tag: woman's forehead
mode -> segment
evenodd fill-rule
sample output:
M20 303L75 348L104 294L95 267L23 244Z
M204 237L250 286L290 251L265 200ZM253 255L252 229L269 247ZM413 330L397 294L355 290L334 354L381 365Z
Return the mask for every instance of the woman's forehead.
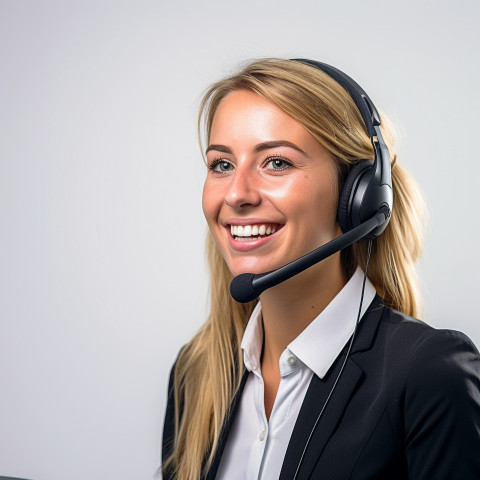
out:
M253 141L262 142L275 140L306 141L315 141L309 132L296 120L270 101L255 93L244 90L240 90L229 93L219 104L212 122L210 133L210 143L214 143L221 138L235 140L245 140L249 138Z

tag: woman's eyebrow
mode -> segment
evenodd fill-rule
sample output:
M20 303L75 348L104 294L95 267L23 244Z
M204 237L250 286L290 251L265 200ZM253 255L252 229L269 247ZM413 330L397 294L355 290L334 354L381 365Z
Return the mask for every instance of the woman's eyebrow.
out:
M270 141L261 143L257 145L256 144L255 151L258 152L268 149L282 147L282 146L287 147L289 147L296 150L306 156L308 156L308 154L295 144L291 142L284 140L278 140L276 141Z
M293 143L285 140L277 140L273 141L263 142L255 146L255 152L259 152L265 150L273 148L284 147L289 147L298 151L307 157L309 155L299 147ZM224 153L232 153L231 149L223 145L213 144L208 146L205 153L207 153L212 150L215 150Z
M214 150L224 153L232 153L231 149L223 145L216 144L213 144L209 145L205 152L206 155L209 151Z

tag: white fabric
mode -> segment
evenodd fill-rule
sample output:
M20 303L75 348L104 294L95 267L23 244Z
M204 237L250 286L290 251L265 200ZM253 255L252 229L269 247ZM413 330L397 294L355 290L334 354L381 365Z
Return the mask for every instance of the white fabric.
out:
M350 280L331 302L297 338L291 342L282 354L279 361L281 380L268 423L264 407L264 387L260 362L263 340L263 328L260 302L252 313L243 336L242 345L245 367L250 373L247 379L238 410L227 441L216 478L222 480L278 480L289 441L304 398L313 374L323 378L353 333L360 303L363 278L363 271L359 267ZM371 282L367 278L361 315L363 315L377 293Z

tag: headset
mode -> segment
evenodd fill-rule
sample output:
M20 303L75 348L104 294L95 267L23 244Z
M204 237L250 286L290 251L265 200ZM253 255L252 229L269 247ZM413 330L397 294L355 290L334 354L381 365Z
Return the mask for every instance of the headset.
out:
M278 269L262 274L245 273L237 276L231 281L230 292L235 301L244 303L254 300L265 290L282 282L357 241L374 239L384 231L391 217L393 198L390 155L380 130L380 116L375 106L363 89L350 77L336 68L327 64L307 59L292 59L292 61L299 62L321 70L341 85L349 94L356 105L363 119L374 150L375 157L373 162L369 160L359 160L348 174L339 196L337 216L343 234L324 245Z

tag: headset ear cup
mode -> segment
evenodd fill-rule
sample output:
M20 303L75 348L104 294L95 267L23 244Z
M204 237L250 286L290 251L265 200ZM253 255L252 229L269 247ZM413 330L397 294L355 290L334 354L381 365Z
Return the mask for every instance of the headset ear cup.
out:
M357 180L372 166L372 162L368 160L362 160L352 168L347 177L339 196L339 201L337 213L338 222L343 233L345 233L353 228L350 209L349 206L352 202L350 201L352 194L353 187L358 184Z

